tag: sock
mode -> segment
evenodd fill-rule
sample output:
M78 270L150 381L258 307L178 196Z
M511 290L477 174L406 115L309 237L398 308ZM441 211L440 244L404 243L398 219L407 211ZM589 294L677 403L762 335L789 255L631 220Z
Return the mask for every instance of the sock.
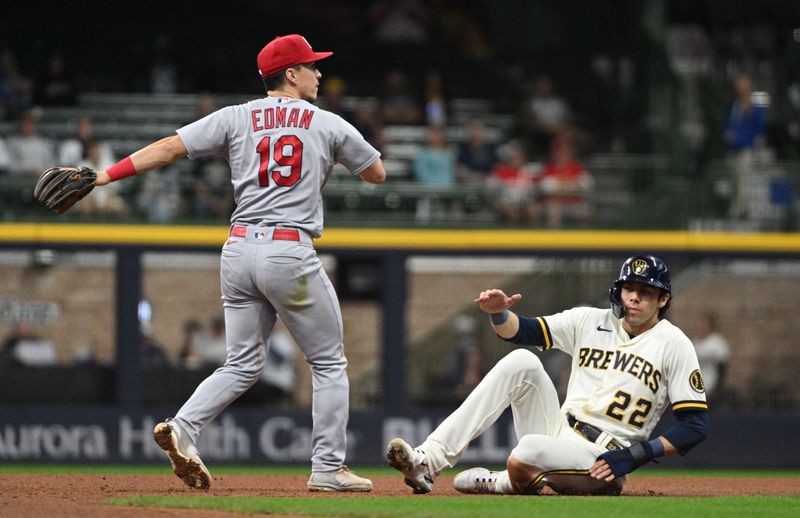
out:
M414 462L416 464L421 464L426 463L426 456L424 451L417 449L419 448L414 448L413 450Z
M452 467L447 461L446 457L444 456L443 449L439 444L434 441L427 440L414 449L415 451L423 453L424 457L424 461L428 468L430 474L436 477L446 469Z

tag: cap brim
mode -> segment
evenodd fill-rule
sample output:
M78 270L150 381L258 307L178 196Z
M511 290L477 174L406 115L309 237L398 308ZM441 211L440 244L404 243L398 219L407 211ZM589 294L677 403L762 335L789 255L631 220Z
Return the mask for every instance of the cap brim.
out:
M282 64L268 68L265 74L259 67L259 73L263 79L263 77L267 77L284 69L304 63L309 63L318 61L329 57L333 55L333 52L312 52L311 56L304 56L302 61L292 61L287 64Z
M333 55L333 52L314 52L313 54L315 59L314 60L314 61L318 61L329 57Z

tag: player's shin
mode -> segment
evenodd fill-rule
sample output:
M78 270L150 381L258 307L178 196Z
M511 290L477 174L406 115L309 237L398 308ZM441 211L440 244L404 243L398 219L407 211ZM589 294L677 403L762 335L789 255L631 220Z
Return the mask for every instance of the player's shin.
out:
M510 492L521 494L539 494L543 487L541 476L541 471L532 466L525 464L512 456L508 458L507 465L509 480Z

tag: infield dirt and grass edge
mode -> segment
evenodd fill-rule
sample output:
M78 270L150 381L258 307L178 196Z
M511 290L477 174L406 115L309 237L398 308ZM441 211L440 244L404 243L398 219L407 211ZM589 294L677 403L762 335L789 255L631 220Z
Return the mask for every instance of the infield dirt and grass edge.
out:
M218 517L245 514L300 516L450 517L521 516L567 516L574 518L576 514L617 518L644 515L650 518L661 516L800 516L800 472L765 470L666 470L662 468L637 470L629 480L621 497L571 497L554 495L548 489L543 496L463 495L453 489L453 475L459 470L452 470L437 479L433 493L426 495L412 495L397 472L387 467L357 467L355 471L372 479L375 487L371 493L308 493L306 486L309 469L305 466L266 467L238 466L212 467L213 484L209 492L191 490L175 477L165 460L165 465L114 466L106 465L69 466L65 465L0 465L0 516L116 517Z

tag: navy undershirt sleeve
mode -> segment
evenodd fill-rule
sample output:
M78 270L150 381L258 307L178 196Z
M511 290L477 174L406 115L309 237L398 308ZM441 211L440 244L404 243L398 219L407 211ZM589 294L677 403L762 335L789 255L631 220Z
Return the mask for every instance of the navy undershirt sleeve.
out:
M545 348L546 340L542 326L535 318L518 316L519 322L519 329L517 333L514 337L505 340L515 344L541 347Z
M681 455L685 455L694 447L706 438L709 421L709 412L705 410L682 411L676 414L677 422L662 434L678 451Z

